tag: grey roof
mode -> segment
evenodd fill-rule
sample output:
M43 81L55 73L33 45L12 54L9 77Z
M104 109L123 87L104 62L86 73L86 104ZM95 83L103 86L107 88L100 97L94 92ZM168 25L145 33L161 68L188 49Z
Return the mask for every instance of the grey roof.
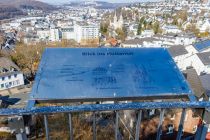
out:
M205 89L204 89L202 84L199 78L199 77L196 72L195 69L188 69L184 71L185 75L185 76L193 91L196 97L201 98L204 94L204 97L206 97L205 94Z
M135 39L127 40L124 42L122 43L125 44L143 44L143 41L140 39L136 39L138 38Z
M205 65L210 65L210 52L205 52L203 53L198 53L197 55L203 63Z
M173 46L172 46L168 49L171 55L174 57L182 55L189 53L188 52L185 48L184 46L180 45L175 45Z
M8 69L12 67L18 70L20 70L18 66L13 62L9 59L5 57L0 57L0 67L2 67L6 69Z
M173 37L170 33L170 35L166 34L165 35L157 34L152 37L158 38L171 39L176 39L174 35Z
M16 71L20 71L19 67L13 62L9 59L5 57L0 57L0 68L3 68L9 71L10 71L10 69L11 67L15 69ZM0 73L0 76L7 74L5 73Z
M147 37L145 38L137 38L129 40L127 40L124 42L122 43L125 44L135 44L133 45L138 44L143 44L144 41L149 42L155 41L159 41L161 40L151 37Z
M210 98L210 74L207 74L199 76L200 79L203 86L206 91L207 94Z

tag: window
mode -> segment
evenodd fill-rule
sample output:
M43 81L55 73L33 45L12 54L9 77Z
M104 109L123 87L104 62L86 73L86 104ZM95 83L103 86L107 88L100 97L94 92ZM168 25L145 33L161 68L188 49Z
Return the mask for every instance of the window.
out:
M1 88L4 88L4 84L1 84Z
M17 83L18 86L20 83L20 81L19 80L16 81Z
M14 77L17 78L17 74L14 74Z
M8 76L8 79L11 79L11 76Z
M5 77L2 77L2 81L6 80L5 79Z

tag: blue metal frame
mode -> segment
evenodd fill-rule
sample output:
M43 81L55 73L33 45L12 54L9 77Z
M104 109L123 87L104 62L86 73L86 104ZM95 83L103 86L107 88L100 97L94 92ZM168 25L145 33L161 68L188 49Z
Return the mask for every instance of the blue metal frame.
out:
M200 108L204 109L206 108L210 108L210 102L137 102L133 103L127 103L107 104L92 104L88 105L70 106L58 106L38 107L34 107L30 109L0 109L0 116L22 115L27 115L46 114L63 113L80 112L86 112L103 111L107 111L126 110L131 110L150 109L160 109L164 108L166 109L185 108Z

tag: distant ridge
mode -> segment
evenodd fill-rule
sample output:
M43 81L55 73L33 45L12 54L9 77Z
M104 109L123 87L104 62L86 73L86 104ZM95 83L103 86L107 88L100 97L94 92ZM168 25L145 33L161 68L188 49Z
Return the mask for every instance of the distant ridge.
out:
M92 1L92 3L87 1L80 2L76 1L73 1L68 4L66 5L73 6L93 6L94 8L101 9L113 9L128 5L131 3L111 3L103 1Z
M17 16L25 15L27 14L23 12L22 9L31 9L42 10L47 11L56 9L55 8L55 7L49 4L42 2L34 0L0 0L0 20L5 19L13 18Z

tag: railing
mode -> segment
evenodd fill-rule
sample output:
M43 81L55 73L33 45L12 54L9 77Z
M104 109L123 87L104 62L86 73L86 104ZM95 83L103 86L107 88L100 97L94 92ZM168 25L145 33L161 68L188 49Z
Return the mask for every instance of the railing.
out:
M162 125L164 118L164 114L166 109L182 109L182 114L180 120L178 131L177 135L176 140L181 140L182 136L183 127L186 114L186 109L200 109L204 110L208 108L210 108L210 102L138 102L134 103L128 103L106 104L100 104L72 106L60 106L40 107L36 107L29 109L1 109L0 112L0 116L12 116L16 115L20 116L27 115L43 115L44 119L46 138L48 140L50 139L49 133L48 122L48 115L52 114L67 113L68 115L69 122L69 126L70 140L73 140L73 132L72 117L72 113L93 112L93 122L92 126L93 136L93 140L96 140L96 114L97 112L106 111L114 111L115 113L115 139L118 140L119 138L119 111L124 110L135 110L138 112L135 131L135 140L139 140L140 132L140 126L142 119L142 110L159 109L160 109L160 111L159 122L157 130L156 140L160 140L161 139L162 131ZM205 124L203 124L202 127L201 131L196 133L195 139L202 140L204 140L206 135L207 130L206 129Z

